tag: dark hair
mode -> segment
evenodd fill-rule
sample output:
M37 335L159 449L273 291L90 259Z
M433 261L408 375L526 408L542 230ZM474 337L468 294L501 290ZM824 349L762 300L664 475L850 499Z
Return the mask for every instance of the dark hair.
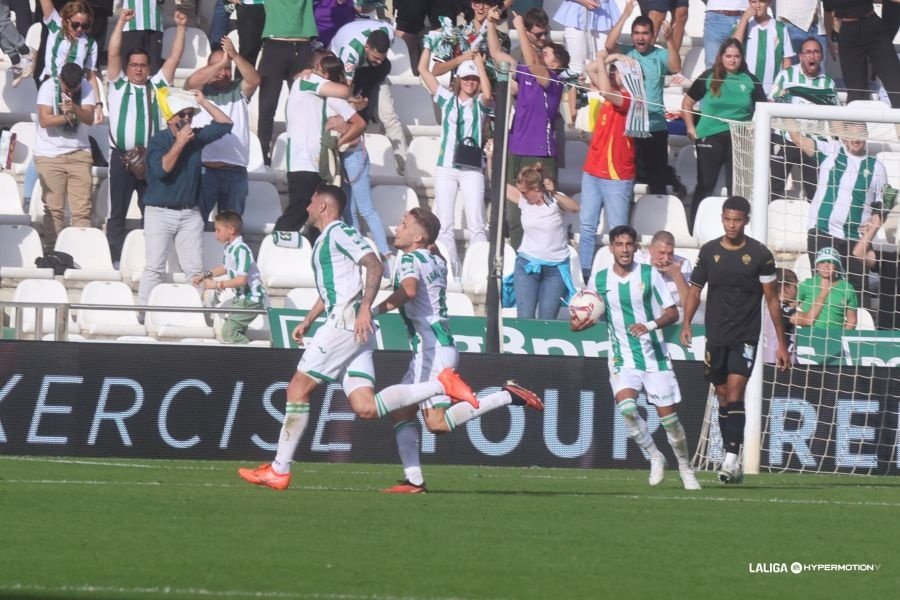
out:
M59 79L68 88L74 92L80 91L80 84L84 76L84 69L76 63L70 63L72 62L64 64L59 73Z
M718 97L720 94L720 89L726 75L726 70L723 60L723 56L726 50L731 47L737 48L741 55L742 59L741 69L746 68L743 62L744 54L744 49L742 43L738 40L734 38L727 38L721 45L716 56L712 71L712 82L710 88L713 96Z
M409 210L409 213L420 227L425 231L426 237L423 243L427 246L435 243L439 234L441 225L439 220L436 215L427 208L415 207Z
M147 57L148 63L149 68L150 58L149 52L145 49L141 47L137 47L129 50L125 57L125 66L127 66L133 56L138 55L143 55Z
M570 55L566 47L562 44L552 42L544 47L549 47L552 49L554 56L560 64L559 69L563 70L568 68L570 61Z
M231 210L225 210L218 213L214 218L215 223L221 223L225 225L234 227L239 233L242 229L243 221L241 216L238 212Z
M649 17L644 15L639 15L641 16L636 17L632 24L631 29L633 34L635 27L642 26L649 27L652 35L655 30L654 23Z
M611 244L617 238L623 235L628 235L631 239L632 242L636 242L639 238L635 229L629 225L624 225L624 224L612 228L609 232L609 239Z
M735 210L743 213L747 216L749 216L751 207L748 200L741 196L729 196L722 205L722 211L729 210Z
M531 29L535 26L539 26L545 28L549 28L549 18L546 12L540 8L534 7L526 11L523 18L524 24L527 30Z
M333 82L342 83L345 81L344 67L342 61L331 53L330 55L323 56L319 63L320 68L326 73L326 79Z
M370 33L366 41L366 46L375 51L385 55L390 47L390 40L388 35L383 29L376 29Z
M811 41L817 44L820 52L824 52L824 49L820 40L815 37L810 36L801 42L801 46L798 48L798 52L801 51L803 47L806 43Z
M339 187L322 182L316 185L315 194L320 195L324 195L334 200L339 209L339 215L343 213L347 203L347 198L345 193Z

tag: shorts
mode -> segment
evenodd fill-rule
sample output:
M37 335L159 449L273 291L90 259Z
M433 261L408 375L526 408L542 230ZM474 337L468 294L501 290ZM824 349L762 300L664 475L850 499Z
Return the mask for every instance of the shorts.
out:
M645 15L651 11L666 13L677 8L687 8L689 5L689 0L640 0L639 3L641 10Z
M705 356L705 380L714 385L721 385L725 383L729 374L736 374L749 378L755 364L757 345L748 343L738 343L725 346L707 346Z
M620 368L618 373L610 372L610 382L614 395L625 389L632 389L637 391L644 390L648 400L653 405L662 407L675 405L681 402L680 390L674 372L670 370L665 371L649 372L627 368Z
M366 343L360 344L356 339L354 331L325 324L320 327L308 344L297 366L297 370L305 374L318 383L341 381L344 392L348 395L359 387L375 387L375 374L372 356L376 345L375 335L370 335Z
M395 22L397 31L408 33L417 34L424 28L426 16L432 29L440 28L439 17L449 17L455 25L458 12L457 0L394 0L393 5L396 16Z
M410 384L436 380L439 373L446 368L456 368L458 364L458 349L454 346L436 346L431 348L424 348L415 354L410 362L409 367L402 380L401 384ZM451 404L450 398L445 395L438 395L418 403L422 409L441 408L448 408Z

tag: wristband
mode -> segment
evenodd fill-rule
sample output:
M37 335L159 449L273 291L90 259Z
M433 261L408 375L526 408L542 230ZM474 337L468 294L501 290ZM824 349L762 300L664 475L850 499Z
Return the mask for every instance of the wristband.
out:
M658 329L658 325L655 320L652 320L648 322L644 324L644 325L648 331L649 332L651 332L657 329Z

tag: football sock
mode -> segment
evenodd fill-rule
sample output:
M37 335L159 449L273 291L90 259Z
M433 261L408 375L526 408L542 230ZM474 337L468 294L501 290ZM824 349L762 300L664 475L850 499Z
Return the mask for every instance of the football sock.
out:
M400 458L404 469L405 479L415 485L422 485L424 482L420 463L419 446L419 434L417 425L415 420L404 420L394 424L394 430Z
M728 415L729 413L727 405L719 405L718 410L719 428L723 443L723 446L727 448L730 432L730 430L727 425L728 421Z
M679 469L690 469L690 461L688 448L685 431L676 412L660 419L667 434L668 441L678 461Z
M442 385L439 381L436 380L413 384L400 384L388 387L376 394L375 398L378 415L381 417L393 411L422 401L437 395L441 395L445 392Z
M289 473L295 452L309 419L310 403L303 403L287 402L286 407L286 412L278 442L276 456L272 466L276 473L282 474Z
M630 437L643 449L647 451L652 457L660 454L660 453L649 433L647 425L643 418L639 414L635 400L632 398L627 398L617 404L624 421Z
M725 426L728 431L727 436L723 434L723 440L725 443L725 450L729 453L738 454L743 441L745 422L745 409L743 401L728 404L728 418Z
M450 431L463 424L473 419L502 406L511 404L512 398L508 392L504 391L499 391L479 400L479 408L475 409L469 403L461 402L455 404L445 411L445 420Z

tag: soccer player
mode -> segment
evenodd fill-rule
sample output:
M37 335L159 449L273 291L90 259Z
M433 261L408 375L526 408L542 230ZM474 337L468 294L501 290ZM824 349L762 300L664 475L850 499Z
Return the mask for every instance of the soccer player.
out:
M775 258L765 245L745 235L744 231L749 221L750 203L743 197L731 196L723 203L722 216L724 235L703 245L691 276L691 287L685 303L685 312L680 337L681 343L686 347L691 346L692 336L691 322L699 305L702 287L709 285L705 314L706 342L705 379L714 386L719 405L719 426L725 446L726 456L717 475L723 484L741 483L743 476L739 454L744 435L745 416L744 403L745 388L754 364L761 331L761 300L764 296L775 329L777 343L776 364L780 371L789 368L790 362L776 281Z
M464 400L478 407L478 402L471 390L452 369L443 369L436 379L412 385L390 387L375 395L372 356L375 344L371 304L379 288L383 267L377 255L355 229L339 220L346 205L346 197L339 187L320 183L308 208L309 223L321 231L311 252L316 285L320 298L291 335L301 344L304 335L319 316L325 314L325 323L320 326L307 346L287 390L287 404L274 462L253 469L239 468L239 475L248 482L280 490L287 489L291 479L290 467L298 444L309 418L310 395L319 384L339 380L354 412L365 420L380 417L390 412L443 393L456 401ZM365 269L365 283L361 279L360 266Z
M679 316L674 300L660 274L650 265L634 262L637 232L627 224L611 229L609 235L614 262L611 267L599 271L588 286L602 298L607 308L605 313L611 346L611 357L608 361L611 384L616 403L631 437L650 457L651 466L648 484L655 486L663 482L666 460L651 437L646 423L639 413L636 401L641 388L645 391L649 402L655 406L679 465L679 473L685 490L697 490L701 488L691 467L686 435L677 415L676 406L681 400L680 391L662 334L659 330L676 322ZM580 331L592 326L595 322L572 315L570 322L571 330Z
M440 222L434 214L423 208L414 208L405 214L395 233L395 245L403 254L394 278L394 292L373 310L377 314L398 308L410 334L415 354L399 388L405 385L426 385L446 369L454 369L458 362L458 352L449 329L446 295L448 267L444 258L432 251L440 229ZM399 452L404 469L405 479L395 486L384 491L390 493L422 493L426 491L419 455L419 441L415 418L418 408L422 409L425 425L434 434L448 433L463 424L492 410L511 404L528 406L543 411L543 404L537 395L509 380L502 390L481 399L478 407L463 403L452 404L445 394L439 393L419 404L391 413Z

